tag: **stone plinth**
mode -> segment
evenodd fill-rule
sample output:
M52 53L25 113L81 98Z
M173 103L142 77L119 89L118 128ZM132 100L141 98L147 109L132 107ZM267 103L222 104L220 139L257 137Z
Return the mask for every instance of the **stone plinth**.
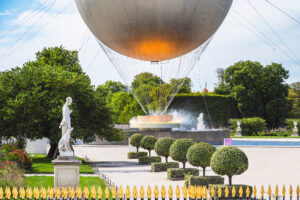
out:
M62 186L68 187L72 187L76 188L79 184L80 177L79 168L81 161L76 158L77 157L69 156L58 156L58 158L57 159L52 161L52 162L54 166L54 183L55 187L64 187Z

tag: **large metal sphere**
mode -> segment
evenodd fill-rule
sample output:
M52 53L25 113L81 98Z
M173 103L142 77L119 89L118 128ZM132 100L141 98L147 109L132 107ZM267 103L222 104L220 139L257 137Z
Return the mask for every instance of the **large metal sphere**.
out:
M77 7L82 17L89 28L98 39L107 46L123 55L142 60L151 61L159 61L171 59L185 54L193 50L205 42L214 34L225 18L232 3L232 0L76 0Z

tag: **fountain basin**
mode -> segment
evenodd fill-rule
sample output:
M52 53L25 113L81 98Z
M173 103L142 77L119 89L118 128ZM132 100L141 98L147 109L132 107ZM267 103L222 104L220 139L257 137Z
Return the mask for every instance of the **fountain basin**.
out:
M173 128L179 128L180 126L180 122L173 121L173 116L171 115L152 115L150 116L139 116L135 117L130 120L130 128L136 128L140 130L170 130Z

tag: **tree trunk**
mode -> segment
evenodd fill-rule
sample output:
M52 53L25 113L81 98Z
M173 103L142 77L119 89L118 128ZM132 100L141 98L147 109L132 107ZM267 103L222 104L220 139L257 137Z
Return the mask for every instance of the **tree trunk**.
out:
M185 164L187 163L183 162L183 169L185 172Z
M229 184L231 187L232 183L232 176L228 176L229 180Z
M137 152L139 152L139 147L135 147L137 148Z
M165 159L166 159L166 163L168 163L168 156L166 156Z
M50 150L49 151L47 155L48 158L55 159L57 157L58 153L58 145L56 144L51 144Z
M151 155L151 149L147 151L149 151L149 158Z
M205 169L207 168L203 167L203 178L205 175Z

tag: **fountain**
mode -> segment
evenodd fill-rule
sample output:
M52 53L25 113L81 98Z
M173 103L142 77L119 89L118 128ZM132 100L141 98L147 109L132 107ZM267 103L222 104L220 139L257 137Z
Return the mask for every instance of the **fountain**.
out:
M136 129L128 132L129 136L135 133L140 133L144 135L150 135L154 136L158 138L165 137L171 137L177 139L184 138L188 138L193 139L198 142L206 142L217 145L224 145L224 138L229 138L229 131L221 129L207 129L204 122L204 114L200 113L197 119L197 129L192 130L181 127L185 121L195 121L191 117L182 116L180 112L175 111L165 115L160 115L138 116L135 117L130 120L130 129Z

